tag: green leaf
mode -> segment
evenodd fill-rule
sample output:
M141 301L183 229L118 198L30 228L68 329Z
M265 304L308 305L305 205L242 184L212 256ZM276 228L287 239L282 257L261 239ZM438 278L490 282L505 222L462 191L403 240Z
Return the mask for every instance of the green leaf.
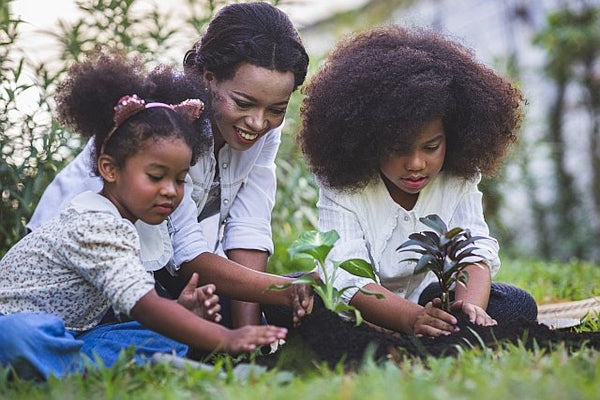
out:
M431 214L424 217L418 218L421 222L432 229L440 235L442 235L446 233L448 229L447 226L441 218L436 214Z
M456 227L452 229L444 234L443 236L448 239L452 239L454 237L463 233L463 232L467 232L465 230L459 227Z
M461 270L457 275L457 280L465 285L466 288L466 286L470 276L468 271Z
M289 283L288 284L278 285L271 285L266 289L267 291L278 290L285 290L289 288L293 284Z
M342 288L338 292L339 297L348 290L355 288L359 289L358 286L353 285Z
M313 289L321 298L323 301L325 308L334 311L334 305L332 299L327 295L326 290L323 286L317 286L313 287Z
M397 251L412 251L408 248L411 246L415 246L420 247L427 251L427 252L432 254L439 253L437 246L432 246L427 243L417 239L412 239L416 236L413 234L409 236L410 239L400 245L397 249ZM411 250L416 252L417 250Z
M359 288L359 291L364 294L367 295L374 296L378 299L383 299L386 297L381 293L370 290L362 288Z
M414 271L415 275L423 272L428 269L432 269L432 265L435 269L435 264L433 263L435 259L434 255L428 254L424 254L418 261Z
M308 255L318 261L322 266L326 258L335 243L339 238L338 233L334 230L326 232L313 231L303 232L297 240L292 243L288 250L291 257L304 257Z
M340 263L334 263L338 266L344 270L352 274L360 277L372 279L373 281L377 281L376 276L370 263L362 259L354 258L356 259L352 259L346 260Z
M305 275L295 279L291 284L306 284L313 285L313 286L318 284L316 279L309 275Z
M360 312L356 307L342 303L338 303L333 311L337 313L349 312L350 311L354 312L356 322L355 325L357 326L359 325L364 321Z

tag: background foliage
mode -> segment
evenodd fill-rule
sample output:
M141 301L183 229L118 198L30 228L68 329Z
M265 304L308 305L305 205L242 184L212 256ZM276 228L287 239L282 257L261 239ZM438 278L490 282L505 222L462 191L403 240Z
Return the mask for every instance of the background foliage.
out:
M503 206L512 201L511 188L504 185L507 169L493 179L482 182L486 214L493 234L498 237L506 254L547 259L569 260L573 258L596 261L600 258L600 75L600 6L595 1L580 1L574 6L566 2L547 16L547 21L534 36L535 44L545 54L546 66L544 73L553 90L540 138L525 137L506 164L519 169L526 196L523 213L532 216L533 234L526 236L519 225L510 227L502 213ZM198 38L217 8L230 1L223 0L185 0L177 15L183 15L183 21L148 1L134 0L81 0L76 2L80 16L69 22L57 21L56 28L43 33L56 44L53 60L36 63L23 47L18 28L24 23L11 14L11 1L1 0L0 7L0 141L2 155L0 162L0 256L26 232L25 225L45 187L53 177L82 147L77 137L59 127L52 117L54 89L68 66L98 45L110 45L131 53L145 55L150 64L165 63L179 65L183 54ZM290 104L278 159L278 193L273 219L275 250L269 266L271 271L281 273L305 268L300 264L291 265L286 249L301 232L315 228L317 191L314 180L294 142L294 135L299 126L299 105L303 95L296 91ZM394 7L401 7L404 1L371 0L358 10L351 11L321 23L322 29L342 35L366 23L375 24L385 21ZM500 69L520 80L519 61L511 53L497 62ZM575 171L567 156L574 151L573 136L588 144ZM544 159L544 173L541 177L536 172L534 154ZM323 59L311 55L309 76ZM35 97L34 107L23 107L21 99ZM572 120L585 121L573 128ZM286 0L271 2L284 5ZM544 192L550 192L551 196L540 196Z

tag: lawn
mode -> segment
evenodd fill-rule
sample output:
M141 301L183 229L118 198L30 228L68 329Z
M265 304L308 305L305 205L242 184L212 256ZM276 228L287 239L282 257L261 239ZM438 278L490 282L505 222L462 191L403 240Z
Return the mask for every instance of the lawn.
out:
M85 376L77 375L44 383L7 381L7 371L0 369L0 399L9 399L121 399L185 399L189 398L248 399L396 399L400 398L423 399L473 398L482 399L596 399L600 388L600 353L592 350L580 350L573 353L560 346L551 352L543 350L529 351L518 345L507 345L498 350L482 349L464 350L458 357L431 358L424 360L409 359L376 363L368 359L356 370L346 371L341 367L332 369L309 361L288 370L277 368L269 370L252 364L251 359L235 360L229 357L218 358L211 370L175 366L167 364L136 366L128 362L126 354L115 367L90 370ZM596 283L600 281L600 266L582 262L552 263L519 260L506 261L497 280L511 283L528 289L540 303L563 300L577 300L600 294ZM596 330L597 318L591 318L588 326Z

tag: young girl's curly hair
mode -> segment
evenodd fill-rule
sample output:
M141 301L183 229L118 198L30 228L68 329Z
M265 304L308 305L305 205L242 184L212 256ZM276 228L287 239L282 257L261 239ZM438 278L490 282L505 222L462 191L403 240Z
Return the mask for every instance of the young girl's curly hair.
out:
M198 80L187 78L182 72L167 66L161 66L150 72L146 70L144 60L140 58L129 58L115 50L99 49L81 62L74 64L69 68L65 80L59 85L55 99L57 110L57 118L60 123L86 138L93 137L94 143L92 162L94 171L98 174L96 162L101 148L105 145L105 152L113 157L119 167L123 167L127 159L138 152L146 139L162 137L181 137L192 149L192 163L209 147L211 138L204 114L197 120L191 121L187 120L176 112L166 108L151 108L134 115L122 123L106 143L105 139L114 126L114 108L120 98L126 95L136 95L147 102L160 102L170 104L177 104L187 99L197 98L206 101L204 88Z
M455 175L468 178L480 173L491 176L510 145L516 141L516 134L522 118L523 97L519 89L489 68L477 61L470 50L438 33L421 29L410 30L398 27L381 27L348 38L338 44L319 71L304 89L306 95L301 107L302 127L297 139L314 173L325 185L342 190L352 190L362 188L379 176L379 163L381 158L393 149L410 148L419 130L425 123L441 117L446 134L447 148L443 170Z

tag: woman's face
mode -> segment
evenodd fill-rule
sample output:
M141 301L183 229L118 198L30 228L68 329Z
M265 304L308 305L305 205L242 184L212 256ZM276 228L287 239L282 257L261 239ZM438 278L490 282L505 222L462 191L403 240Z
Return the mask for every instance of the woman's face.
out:
M444 163L446 147L446 138L444 129L441 119L436 119L425 124L419 131L412 148L394 149L380 160L380 168L383 179L390 194L395 201L406 209L412 209L421 190L433 180L440 172Z
M282 72L261 67L246 63L242 63L238 68L232 79L218 81L210 71L205 71L203 77L209 90L209 107L215 146L218 150L226 141L234 150L247 150L261 137L271 130L279 126L283 121L289 100L294 88L295 79L292 71Z

